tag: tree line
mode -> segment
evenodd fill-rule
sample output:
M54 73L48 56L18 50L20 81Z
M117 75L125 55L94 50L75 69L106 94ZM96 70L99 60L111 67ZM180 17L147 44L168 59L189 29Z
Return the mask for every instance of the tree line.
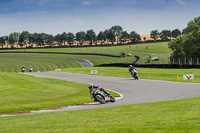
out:
M79 46L83 46L87 43L89 45L104 45L108 44L112 45L116 44L135 43L139 42L141 39L140 35L136 32L132 30L129 34L126 30L125 32L122 27L118 25L115 25L110 28L103 31L100 31L96 36L96 34L92 29L87 31L88 32L81 31L76 33L76 34L69 32L68 33L64 32L61 34L54 35L50 34L42 33L29 33L28 31L24 31L20 33L18 32L14 32L12 33L8 36L1 36L0 39L1 48L4 48L7 44L7 48L9 46L12 48L17 47L31 47L34 45L38 47L42 47L48 46L52 47L56 45L60 46L64 45L65 46L72 46L76 45ZM171 36L175 38L179 35L181 34L180 30L176 29L171 32L170 30L163 30L163 31L159 33L158 30L155 30L151 31L151 38L152 38L156 41L160 36L161 40L165 40L169 37L171 37ZM146 37L142 39L146 40Z
M159 30L152 30L150 34L151 38L152 38L156 41L159 37L161 40L171 40L171 38L176 38L180 35L182 34L180 30L178 29L173 29L175 30L170 31L172 30L163 30L160 32L157 31Z
M172 50L172 54L171 57L174 58L178 59L180 63L182 63L186 62L190 64L192 64L189 62L194 62L194 61L198 64L200 61L200 17L196 17L198 18L195 18L188 23L187 26L183 31L182 35L177 37L176 39L172 40L168 43L168 47ZM181 57L183 59L184 57L184 60L180 61ZM196 58L195 60L193 59Z

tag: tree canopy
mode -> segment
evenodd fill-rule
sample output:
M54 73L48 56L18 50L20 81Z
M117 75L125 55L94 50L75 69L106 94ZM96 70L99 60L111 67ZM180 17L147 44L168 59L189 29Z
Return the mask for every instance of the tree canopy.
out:
M200 17L198 17L188 23L186 28L183 30L183 34L182 35L177 37L176 39L172 40L168 43L168 47L172 50L172 57L179 58L184 58L182 57L189 58L200 58Z

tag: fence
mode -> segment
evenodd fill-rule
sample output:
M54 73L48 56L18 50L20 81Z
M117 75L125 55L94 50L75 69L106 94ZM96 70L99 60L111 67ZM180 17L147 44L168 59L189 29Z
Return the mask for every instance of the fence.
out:
M200 65L200 58L173 58L169 60L169 64L174 64L187 65Z

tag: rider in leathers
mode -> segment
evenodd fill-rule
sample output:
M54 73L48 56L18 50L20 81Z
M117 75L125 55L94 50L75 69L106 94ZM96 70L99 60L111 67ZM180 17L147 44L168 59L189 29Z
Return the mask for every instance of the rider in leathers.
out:
M132 76L132 71L136 68L134 66L130 65L129 68L129 72Z
M92 92L91 93L92 89L92 88L99 89L99 90L105 92L109 97L110 95L110 93L109 93L104 89L101 87L97 85L93 85L91 82L90 84L88 84L89 91L91 95L91 97L92 98L94 98L92 94L91 94Z

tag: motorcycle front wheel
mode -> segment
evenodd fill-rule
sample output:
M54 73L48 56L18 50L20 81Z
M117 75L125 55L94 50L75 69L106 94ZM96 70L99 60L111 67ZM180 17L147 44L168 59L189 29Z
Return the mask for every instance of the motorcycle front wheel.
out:
M115 98L112 96L110 96L110 102L115 102Z

